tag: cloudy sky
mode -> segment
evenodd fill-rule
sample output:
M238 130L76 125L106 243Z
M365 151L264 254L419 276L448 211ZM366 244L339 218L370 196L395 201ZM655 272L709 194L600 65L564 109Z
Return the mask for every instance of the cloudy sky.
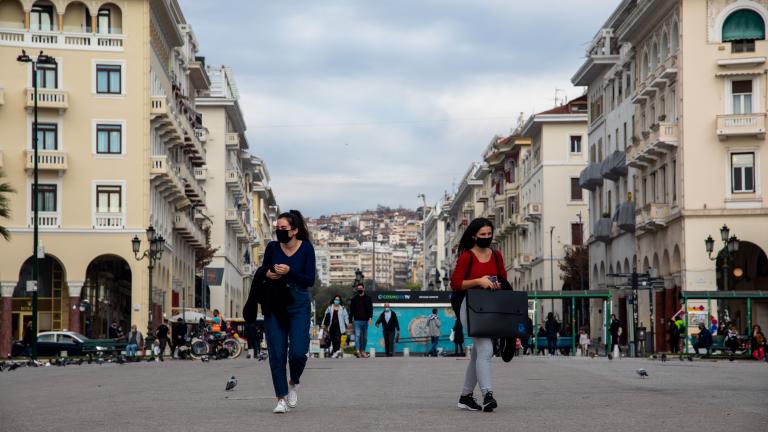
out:
M240 92L251 151L266 160L281 208L297 208L312 216L334 212L368 209L378 204L416 208L420 203L417 195L424 192L430 205L453 188L495 134L505 134L515 125L520 112L528 114L551 108L558 88L558 97L578 97L583 90L571 86L569 80L583 60L585 48L620 0L372 0L219 1L179 0L186 17L195 31L208 64L232 66Z

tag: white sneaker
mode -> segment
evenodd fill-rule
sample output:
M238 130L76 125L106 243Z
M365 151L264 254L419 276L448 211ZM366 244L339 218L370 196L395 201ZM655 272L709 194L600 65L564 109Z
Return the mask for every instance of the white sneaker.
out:
M287 413L289 410L288 406L285 399L280 399L277 404L275 408L273 409L273 413L279 414L280 413Z
M298 395L297 391L298 389L298 385L293 385L289 386L289 392L287 396L287 404L289 408L296 408L298 404Z

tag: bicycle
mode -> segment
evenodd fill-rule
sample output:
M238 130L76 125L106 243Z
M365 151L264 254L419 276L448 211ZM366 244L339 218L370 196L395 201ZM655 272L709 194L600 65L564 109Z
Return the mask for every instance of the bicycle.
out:
M223 335L217 336L213 334L205 333L201 337L193 340L190 346L190 352L193 358L199 359L205 356L209 356L215 359L239 358L243 350L242 346L237 339Z

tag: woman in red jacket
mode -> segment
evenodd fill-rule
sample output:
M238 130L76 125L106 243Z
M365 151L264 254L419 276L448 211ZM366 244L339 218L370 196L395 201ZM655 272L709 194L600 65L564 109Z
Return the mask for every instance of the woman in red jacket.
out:
M459 244L459 255L451 279L451 286L454 291L454 296L461 297L460 319L464 328L468 328L466 320L466 303L463 299L468 289L486 289L495 290L500 288L499 280L508 278L506 272L501 254L491 248L494 229L493 224L490 220L483 218L477 218L470 223L463 234ZM460 409L491 411L497 407L497 403L493 396L491 385L491 361L493 354L493 344L491 338L473 338L473 346L470 362L467 367L464 384L458 404ZM483 398L482 405L478 404L473 397L473 392L476 385L480 388Z

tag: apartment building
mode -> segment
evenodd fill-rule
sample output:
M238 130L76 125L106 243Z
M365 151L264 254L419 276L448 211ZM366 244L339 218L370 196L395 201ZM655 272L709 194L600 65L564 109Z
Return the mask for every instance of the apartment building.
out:
M0 167L17 193L9 195L12 216L6 223L13 237L0 250L0 280L3 305L0 323L0 352L7 352L11 338L19 338L25 322L31 319L31 294L26 291L26 282L32 278L33 210L37 205L40 236L39 316L38 331L69 329L96 337L104 335L111 320L146 328L151 305L155 324L175 306L193 302L196 251L207 247L206 225L203 218L205 194L194 172L204 166L205 148L199 136L205 132L196 109L196 95L208 90L205 74L196 58L196 39L175 0L104 2L3 0L0 4L0 125ZM37 75L39 187L33 191L33 107L35 102L31 64L14 61L25 50L33 58L41 51L57 60L55 65L40 65ZM162 258L156 265L151 295L146 261L137 261L130 247L134 235L142 239L142 250L147 249L146 230L151 225L165 240Z
M251 251L250 255L251 269L245 273L253 272L262 262L266 246L273 238L276 219L280 212L271 184L271 179L265 161L257 156L250 155L248 159L244 161L245 179L251 182L251 190L249 208L251 209L250 224Z
M465 229L474 218L481 216L488 217L493 221L495 216L487 212L478 202L476 198L477 191L482 187L483 183L478 177L482 167L480 163L474 162L469 165L462 178L455 193L442 204L441 217L444 221L446 253L441 274L449 277L453 270L458 256L458 246ZM435 283L435 288L449 289L445 282L441 283Z
M426 289L430 281L434 281L436 277L441 277L449 273L446 269L444 263L446 259L445 230L446 220L442 216L442 211L443 201L439 201L435 207L427 207L425 218L423 222L424 238L424 266L425 270L422 277L422 287Z

